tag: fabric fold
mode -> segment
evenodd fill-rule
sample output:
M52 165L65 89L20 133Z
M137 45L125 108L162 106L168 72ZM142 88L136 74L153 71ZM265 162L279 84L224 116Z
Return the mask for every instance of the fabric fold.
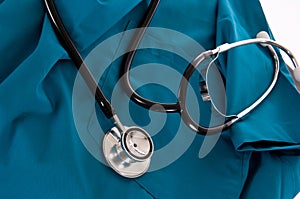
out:
M299 149L300 145L300 132L298 126L299 120L297 116L300 111L299 101L300 97L293 85L291 85L290 77L286 77L286 66L280 58L280 67L281 73L274 89L268 97L254 110L240 121L231 127L231 133L233 142L237 150L242 151L255 150L253 151ZM272 58L268 50L259 45L247 45L249 46L235 48L227 53L220 56L220 63L223 71L225 71L226 81L227 109L227 114L236 114L249 106L258 99L267 88L272 80L274 65ZM263 30L268 32L272 36L260 5L258 1L252 1L246 4L234 1L225 0L219 2L219 8L217 30L217 45L224 43L229 43L245 39L255 38L257 33Z

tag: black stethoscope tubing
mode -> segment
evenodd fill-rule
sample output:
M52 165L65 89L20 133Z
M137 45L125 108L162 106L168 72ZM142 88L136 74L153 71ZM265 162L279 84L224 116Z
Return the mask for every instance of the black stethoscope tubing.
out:
M125 54L123 66L121 70L121 76L126 77L121 79L121 83L126 93L131 99L135 103L145 108L160 112L174 113L175 112L180 114L182 119L189 128L201 135L209 135L222 132L238 120L241 119L235 115L227 117L225 123L211 127L204 127L200 125L191 118L186 106L186 91L190 77L191 77L197 66L194 61L189 64L184 73L180 82L178 93L178 101L175 103L159 103L146 99L141 96L132 88L129 77L129 71L137 49L142 39L144 34L152 19L159 4L160 0L151 0L150 4L142 21L131 42L130 47L131 51ZM108 119L112 118L119 123L114 110L112 105L105 96L77 49L63 23L58 13L53 0L44 0L49 15L51 19L51 22L60 41L64 47L85 81L92 93L95 93L95 100L105 115ZM220 53L214 50L210 50L201 54L198 58L199 63L205 59L216 56ZM158 105L160 106L153 106Z
M48 13L51 19L52 26L53 26L61 43L74 63L84 80L88 86L92 93L95 93L95 99L97 103L105 115L108 119L112 118L115 113L114 109L111 104L105 96L102 90L88 68L81 55L78 51L70 36L63 23L59 15L53 0L44 0Z
M189 128L198 133L203 135L212 134L218 133L223 131L228 128L236 117L229 117L225 123L220 125L208 128L201 126L192 119L187 109L186 104L186 91L188 84L189 80L196 68L196 66L190 63L184 72L180 84L178 94L178 101L175 103L160 103L149 100L143 97L136 92L132 87L130 81L130 69L137 49L142 39L144 34L152 19L159 4L160 0L152 0L150 4L143 20L132 40L131 48L133 50L124 55L124 60L123 67L121 70L121 74L122 78L120 80L124 90L133 102L147 109L150 109L158 112L177 113L181 114L182 119ZM209 58L214 54L211 54L204 58ZM154 106L158 104L160 106Z
M276 46L288 54L294 66L293 75L298 82L300 82L300 69L297 61L292 53L283 46L269 38L267 33L263 31L258 34L256 39L249 39L231 43L226 43L219 46L215 49L203 52L197 56L194 60L189 63L182 76L179 87L177 97L178 101L175 103L159 103L144 98L137 93L132 87L130 82L129 73L135 54L159 4L160 0L151 0L150 4L144 17L131 42L130 47L131 51L125 54L121 76L126 78L120 78L124 90L131 99L137 104L145 108L160 112L174 113L175 112L180 114L182 119L189 128L201 135L210 135L222 132L250 112L262 102L270 93L273 89L277 81L279 72L279 59L275 49L271 46ZM268 47L274 59L274 68L273 79L267 90L254 102L236 115L227 115L218 110L211 98L211 103L215 110L226 119L225 123L212 127L204 127L200 125L191 118L187 109L186 102L187 87L190 79L199 64L206 59L210 58L214 58L207 67L207 73L212 63L218 58L219 54L234 48L250 44L259 44L264 47ZM95 94L95 100L107 118L114 120L115 126L105 134L102 147L104 156L110 167L122 176L129 178L135 178L141 176L148 170L154 149L154 145L151 136L144 130L136 126L131 127L123 126L116 113L112 105L105 96L94 77L91 73L72 40L61 19L54 4L53 0L44 0L51 23L62 45L67 52L92 93ZM145 147L146 151L141 153L140 147Z

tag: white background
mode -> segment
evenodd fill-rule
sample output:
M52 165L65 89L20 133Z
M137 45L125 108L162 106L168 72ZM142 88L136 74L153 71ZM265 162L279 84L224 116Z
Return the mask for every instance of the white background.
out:
M300 0L260 0L262 6L271 29L274 36L277 41L280 42L293 52L297 59L300 60Z

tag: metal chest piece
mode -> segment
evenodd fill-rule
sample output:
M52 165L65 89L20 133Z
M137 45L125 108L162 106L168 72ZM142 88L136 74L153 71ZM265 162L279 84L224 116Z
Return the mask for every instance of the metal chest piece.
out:
M137 127L124 127L124 131L122 133L117 127L113 127L110 131L105 134L103 141L103 152L106 160L110 167L123 177L130 178L136 178L144 174L148 170L153 152L154 148L152 140L150 136L146 131L141 128Z

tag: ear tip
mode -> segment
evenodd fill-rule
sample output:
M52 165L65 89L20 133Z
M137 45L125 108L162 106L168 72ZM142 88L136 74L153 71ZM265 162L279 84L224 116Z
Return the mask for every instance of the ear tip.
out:
M258 32L256 36L257 38L261 38L270 39L270 38L269 34L265 31L261 31L259 32Z
M293 74L296 81L300 82L300 67L297 67L293 70Z
M269 39L270 39L270 38L269 34L265 31L261 31L257 33L256 38ZM268 44L261 43L263 44L260 44L264 47L268 46Z

